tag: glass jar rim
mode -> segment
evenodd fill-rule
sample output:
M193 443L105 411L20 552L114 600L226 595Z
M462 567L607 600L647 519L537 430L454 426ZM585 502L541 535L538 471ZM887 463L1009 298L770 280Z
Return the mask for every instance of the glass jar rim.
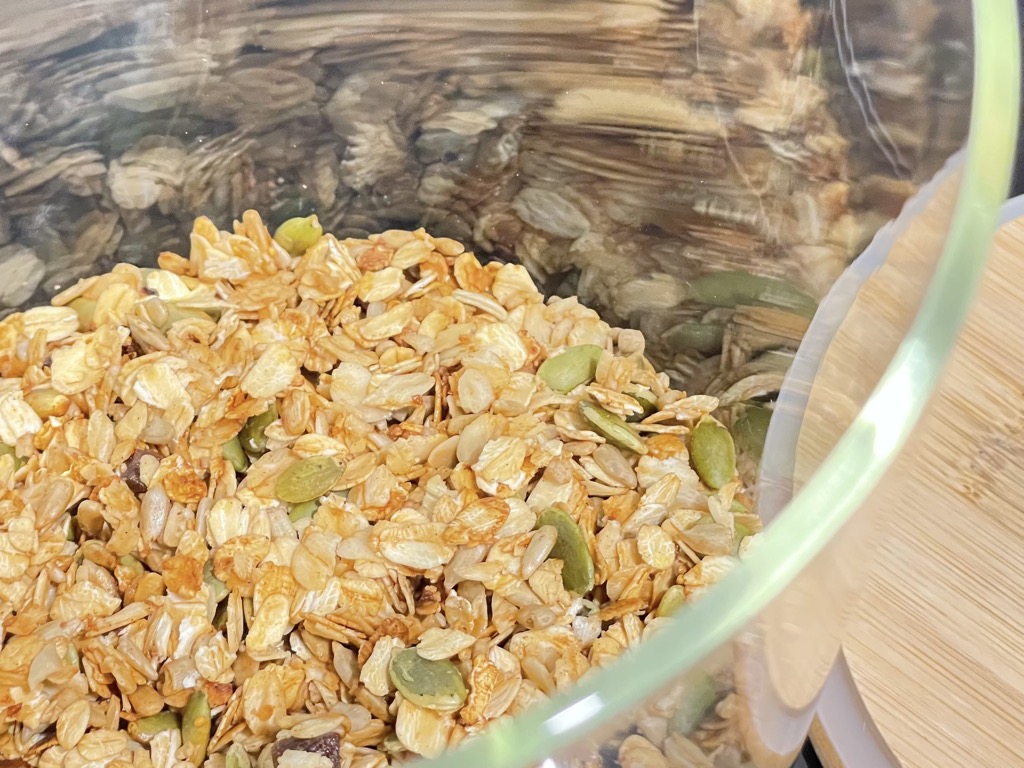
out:
M970 125L962 173L953 216L934 274L912 325L856 418L809 480L769 526L748 556L681 616L607 667L593 671L571 689L514 717L499 721L439 758L420 765L442 765L446 768L519 768L539 764L576 740L628 715L668 681L696 665L750 623L829 543L874 489L914 428L954 347L987 261L976 246L990 241L1010 180L1019 119L1020 59L1016 4L1011 0L973 2L975 60Z

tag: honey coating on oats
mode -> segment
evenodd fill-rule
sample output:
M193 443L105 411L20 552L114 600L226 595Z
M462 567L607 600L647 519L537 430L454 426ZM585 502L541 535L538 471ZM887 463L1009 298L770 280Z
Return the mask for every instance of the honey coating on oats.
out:
M0 756L43 768L208 766L212 768L369 768L441 753L500 717L515 715L615 659L728 571L760 531L716 397L678 391L646 360L641 332L612 328L574 298L544 298L520 264L481 263L459 243L417 229L342 240L323 233L315 217L288 221L274 234L249 210L229 233L204 217L195 221L189 257L161 252L158 270L124 264L69 288L51 302L0 320L0 712ZM709 749L741 755L727 674L685 681L623 735L613 762L704 760Z

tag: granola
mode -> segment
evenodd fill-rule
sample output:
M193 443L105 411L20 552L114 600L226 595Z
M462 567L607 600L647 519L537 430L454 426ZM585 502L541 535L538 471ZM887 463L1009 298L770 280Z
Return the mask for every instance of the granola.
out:
M381 766L417 755L434 756L504 716L512 716L612 661L729 570L760 531L716 397L676 391L645 357L642 334L612 327L574 298L544 298L522 265L481 262L456 241L397 229L360 239L323 234L315 217L291 221L273 237L257 213L248 210L228 233L204 217L195 221L189 256L161 252L158 270L122 264L67 288L51 302L0 320L0 705L0 758L36 766L161 768L191 764L209 768ZM726 676L677 687L673 702L622 736L615 761L624 766L681 764L672 755L741 755Z

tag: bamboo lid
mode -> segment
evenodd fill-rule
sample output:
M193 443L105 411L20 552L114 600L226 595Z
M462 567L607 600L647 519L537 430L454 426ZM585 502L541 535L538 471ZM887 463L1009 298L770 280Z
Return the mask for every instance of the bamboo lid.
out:
M1020 763L1024 739L1024 322L1024 218L1003 225L993 243L986 274L955 352L909 449L903 452L876 497L892 517L879 548L877 562L843 643L846 662L835 669L823 695L820 720L811 736L827 768L888 768L896 758L904 768L1002 768ZM888 757L873 728L893 752Z

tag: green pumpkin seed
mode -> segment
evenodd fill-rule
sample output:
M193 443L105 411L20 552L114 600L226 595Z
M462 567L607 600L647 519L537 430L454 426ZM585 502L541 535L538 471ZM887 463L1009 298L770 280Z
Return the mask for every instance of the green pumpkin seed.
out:
M713 678L706 673L700 672L693 676L693 679L687 682L683 696L678 708L669 720L668 728L670 732L682 735L690 735L706 719L713 709L719 697L718 689Z
M716 490L733 480L736 469L736 455L733 439L728 430L712 418L704 417L694 430L691 436L690 456L693 467L702 481L709 487Z
M450 660L430 660L420 657L415 649L405 649L394 654L389 669L390 678L399 692L413 704L429 709L441 711L453 711L462 706L467 697L467 690L463 679L456 666Z
M237 743L232 743L225 755L225 768L251 768L251 760L244 747Z
M237 435L222 446L222 454L223 458L229 461L236 472L243 473L248 469L250 462L243 448L239 437Z
M289 511L289 518L293 524L312 517L318 508L320 503L316 500L310 500L292 506Z
M733 307L739 305L755 305L770 306L791 311L810 318L817 309L817 302L807 294L785 281L752 274L745 271L727 271L707 274L691 282L687 288L690 299L703 303L721 307Z
M758 405L749 405L735 421L732 430L737 449L741 451L760 458L762 454L767 432L772 415L772 410Z
M581 595L587 595L594 587L594 565L586 538L581 528L569 514L557 508L550 508L538 515L536 529L548 525L553 526L558 533L556 542L548 557L563 561L562 578L564 588Z
M128 729L130 735L134 738L142 737L145 741L163 731L179 729L179 720L177 714L169 711L164 711L154 715L141 718L130 724Z
M160 327L161 331L166 332L175 324L180 321L187 319L212 320L210 314L198 309L179 306L173 303L166 303L166 309L167 319Z
M343 474L345 468L329 457L311 457L297 462L286 469L275 482L275 495L279 500L294 504L298 504L316 499L330 491Z
M213 561L208 559L204 566L204 582L209 588L215 603L219 603L228 596L229 591L225 583L217 578L213 572Z
M320 239L324 231L315 214L307 217L299 217L286 220L276 229L273 238L279 244L293 257L301 256Z
M73 644L69 643L64 657L68 665L76 669L80 669L80 657L77 650Z
M580 412L596 431L614 445L620 448L640 454L647 454L647 449L638 433L631 428L624 420L608 411L602 407L588 402L579 402L579 408Z
M119 558L119 564L137 577L142 575L145 570L141 562L136 558L130 555L125 555Z
M389 755L401 755L405 753L405 747L395 734L391 731L384 739L380 748Z
M0 441L0 457L7 455L11 456L14 461L14 465L16 470L21 468L26 462L26 460L18 456L14 447Z
M752 529L746 525L742 523L735 523L735 533L737 540L751 536L753 533Z
M673 585L663 595L655 612L655 617L663 617L673 615L686 604L686 598L684 588L679 585Z
M808 46L801 49L801 58L799 70L799 74L811 78L815 81L820 82L824 82L826 77L824 70L825 65L823 53L821 47L812 47ZM944 83L949 81L942 80Z
M227 611L228 601L223 601L217 604L217 605L213 619L211 623L214 628L218 631L224 631L227 625Z
M241 446L248 455L259 457L267 451L267 439L265 429L278 419L276 404L272 404L267 411L250 418L243 427L238 436Z
M206 693L201 690L194 690L190 696L182 713L181 727L182 741L186 759L194 765L201 765L205 759L211 731L211 711Z
M669 349L674 352L686 350L694 350L706 355L715 354L721 351L724 337L724 326L694 322L683 322L674 326L664 333L661 338L662 343Z
M78 316L79 320L79 330L83 331L92 329L96 307L96 301L82 297L78 297L70 302L68 306L72 308Z
M588 383L594 379L603 350L595 345L577 345L569 348L545 361L538 369L537 374L551 388L564 394L569 392L582 384Z
M637 423L657 412L658 408L656 399L653 393L648 390L635 390L625 393L636 400L643 410L639 413L630 416L625 420L630 423Z

